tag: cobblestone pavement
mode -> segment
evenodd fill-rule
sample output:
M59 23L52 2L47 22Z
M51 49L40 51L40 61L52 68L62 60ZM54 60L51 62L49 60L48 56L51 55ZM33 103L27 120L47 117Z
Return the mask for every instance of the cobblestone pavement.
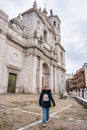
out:
M87 130L87 109L80 104L72 98L59 100L57 95L53 95L54 98L56 103L56 107L50 109L50 119L46 125L45 129L44 127L43 129L41 121L42 118L41 107L39 107L38 102L39 96L37 95L33 95L15 94L9 94L5 95L0 95L0 130Z

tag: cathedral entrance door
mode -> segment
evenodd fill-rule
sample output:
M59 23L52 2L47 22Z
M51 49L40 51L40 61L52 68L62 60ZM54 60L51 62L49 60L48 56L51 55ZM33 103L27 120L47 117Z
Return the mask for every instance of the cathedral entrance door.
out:
M12 73L9 73L8 86L7 92L10 93L15 93L16 83L17 75Z

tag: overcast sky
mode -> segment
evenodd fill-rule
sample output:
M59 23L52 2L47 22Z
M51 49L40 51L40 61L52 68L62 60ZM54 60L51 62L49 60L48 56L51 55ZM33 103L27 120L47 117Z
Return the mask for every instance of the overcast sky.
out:
M45 6L49 14L50 9L53 9L53 13L58 15L61 21L61 43L65 49L66 50L65 57L66 63L66 67L67 73L74 73L80 68L81 68L84 63L87 63L87 0L36 0L38 8L40 7L43 9ZM32 7L34 0L2 0L0 3L0 9L1 9L9 16L9 20L12 18L16 17L18 14L23 12L27 10Z

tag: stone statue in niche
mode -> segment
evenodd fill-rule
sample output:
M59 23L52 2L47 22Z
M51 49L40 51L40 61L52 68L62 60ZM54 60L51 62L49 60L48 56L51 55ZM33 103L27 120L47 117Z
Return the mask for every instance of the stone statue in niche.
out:
M37 33L38 33L35 29L34 33L34 37L37 37Z
M17 17L12 19L11 21L10 19L10 23L14 24L13 23L16 25L17 25L17 27L23 30L23 26L20 14L19 13Z

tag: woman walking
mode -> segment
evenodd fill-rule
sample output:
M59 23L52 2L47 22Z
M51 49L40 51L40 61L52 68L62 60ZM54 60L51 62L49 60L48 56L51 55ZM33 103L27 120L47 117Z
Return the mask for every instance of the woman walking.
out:
M55 106L55 102L52 96L51 91L48 87L46 84L41 92L39 99L39 105L42 107L43 117L42 119L43 127L45 127L46 123L49 119L49 111L52 103L53 105L51 106Z

